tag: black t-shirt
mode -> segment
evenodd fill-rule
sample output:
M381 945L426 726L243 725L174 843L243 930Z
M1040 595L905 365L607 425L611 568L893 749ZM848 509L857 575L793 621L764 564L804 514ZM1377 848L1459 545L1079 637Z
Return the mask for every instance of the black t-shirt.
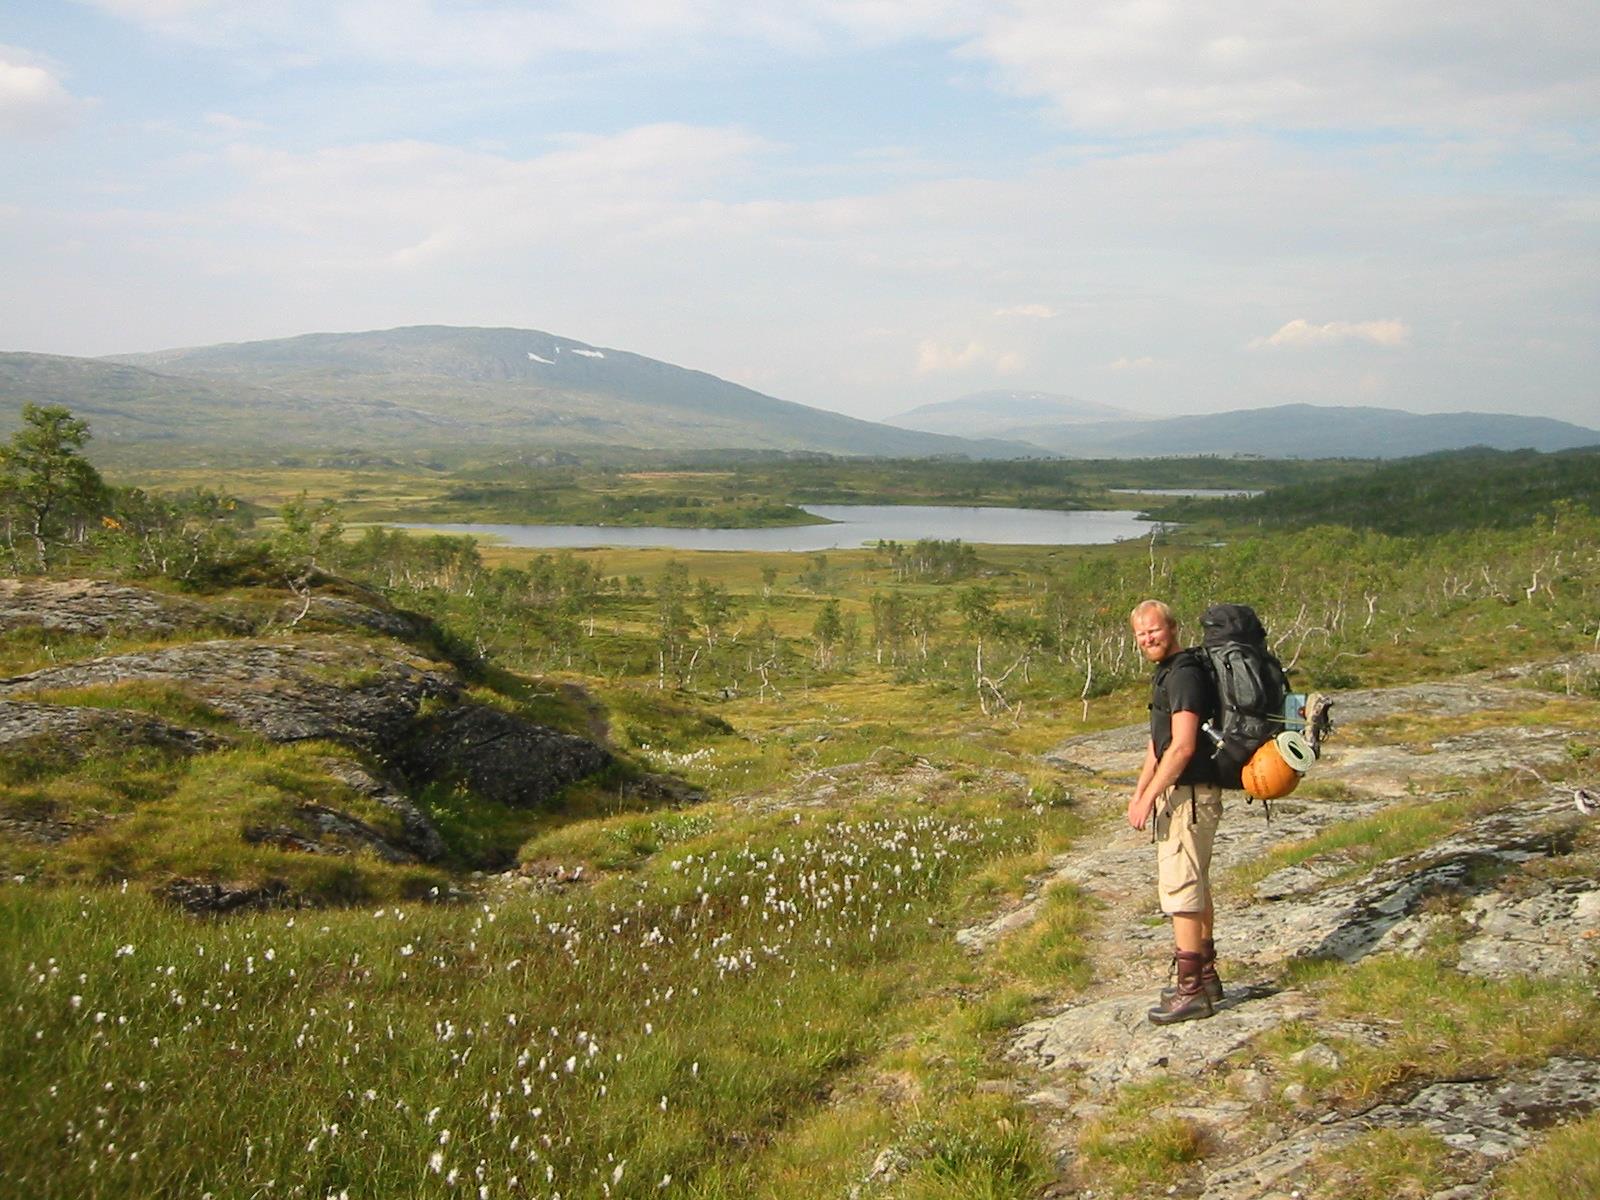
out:
M1172 713L1177 712L1198 712L1202 723L1214 715L1216 706L1213 687L1205 668L1187 651L1179 651L1158 664L1153 677L1150 710L1151 736L1158 759L1165 754L1172 741ZM1202 731L1197 737L1195 751L1175 782L1181 784L1217 783L1219 779L1209 740Z

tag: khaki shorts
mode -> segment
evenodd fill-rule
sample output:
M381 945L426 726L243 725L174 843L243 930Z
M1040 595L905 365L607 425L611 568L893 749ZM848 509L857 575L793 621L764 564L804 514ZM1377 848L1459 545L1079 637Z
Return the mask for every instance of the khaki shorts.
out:
M1167 915L1205 912L1211 905L1211 892L1208 878L1214 838L1222 810L1221 789L1214 785L1176 785L1168 790L1156 807L1155 830L1158 858L1158 889L1162 911Z

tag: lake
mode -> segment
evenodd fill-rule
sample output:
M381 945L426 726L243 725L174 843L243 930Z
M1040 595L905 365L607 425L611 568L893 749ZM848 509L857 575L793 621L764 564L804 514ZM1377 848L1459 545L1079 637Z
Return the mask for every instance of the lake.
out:
M535 548L650 547L692 550L807 552L856 548L882 540L913 543L921 539L959 540L969 543L1048 545L1104 544L1147 536L1152 524L1131 511L1061 511L988 507L864 505L806 505L804 510L827 519L835 524L754 529L683 529L658 527L492 524L409 524L404 527L420 532L484 535L510 546Z
M1233 489L1211 488L1169 488L1144 487L1140 488L1111 488L1107 490L1113 493L1140 496L1187 498L1254 497L1263 494L1262 489L1238 488Z

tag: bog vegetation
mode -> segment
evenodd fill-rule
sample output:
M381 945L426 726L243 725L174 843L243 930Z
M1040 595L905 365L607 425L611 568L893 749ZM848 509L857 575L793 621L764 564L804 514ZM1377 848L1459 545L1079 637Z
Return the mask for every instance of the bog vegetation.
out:
M559 684L579 684L595 701L618 751L639 767L682 774L705 792L703 802L650 807L579 786L555 812L509 814L463 794L424 796L463 869L432 898L397 903L346 877L328 906L197 922L150 897L151 879L1 845L9 882L0 887L0 1065L14 1095L0 1124L0 1179L35 1196L809 1196L847 1193L885 1143L909 1148L878 1185L904 1196L1032 1196L1049 1172L1023 1111L998 1088L993 1035L1079 983L1094 906L1063 889L1036 930L991 960L971 960L951 946L950 927L991 910L1073 836L1072 808L1035 755L1068 733L1140 716L1144 670L1124 633L1128 609L1153 594L1190 617L1222 597L1256 605L1298 683L1333 688L1417 679L1600 645L1600 455L1442 455L1385 473L1354 464L1202 464L1222 487L1316 481L1192 513L1207 523L1105 548L977 547L933 539L825 555L700 555L647 551L507 553L464 538L412 536L357 520L486 505L507 518L587 519L578 469L517 467L456 476L402 499L415 477L283 493L284 471L243 497L199 487L114 486L88 463L89 428L63 409L27 406L21 431L0 452L0 552L15 575L100 575L205 597L272 591L303 599L345 577L433 620L483 689L576 728L586 717L555 700ZM746 465L739 480L608 476L607 513L789 520L794 500L920 499L1082 506L1166 475L1161 465L789 463ZM8 773L2 816L58 787L115 792L132 807L174 794L179 765L107 754L89 762L40 761ZM509 844L519 862L554 863L559 886L525 889L464 874L485 838ZM9 674L95 647L17 629L0 639ZM242 778L285 780L295 763L247 748L232 757ZM227 781L187 782L196 822ZM1450 501L1467 483L1493 506ZM661 494L701 495L704 505L662 503ZM1402 484L1413 512L1391 516Z

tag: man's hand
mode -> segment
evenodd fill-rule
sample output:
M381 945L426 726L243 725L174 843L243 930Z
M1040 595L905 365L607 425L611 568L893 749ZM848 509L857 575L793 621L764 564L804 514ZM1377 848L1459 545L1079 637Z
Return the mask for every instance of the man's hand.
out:
M1127 821L1134 830L1142 830L1146 828L1155 807L1155 799L1153 795L1146 797L1136 792L1129 802L1127 812Z

